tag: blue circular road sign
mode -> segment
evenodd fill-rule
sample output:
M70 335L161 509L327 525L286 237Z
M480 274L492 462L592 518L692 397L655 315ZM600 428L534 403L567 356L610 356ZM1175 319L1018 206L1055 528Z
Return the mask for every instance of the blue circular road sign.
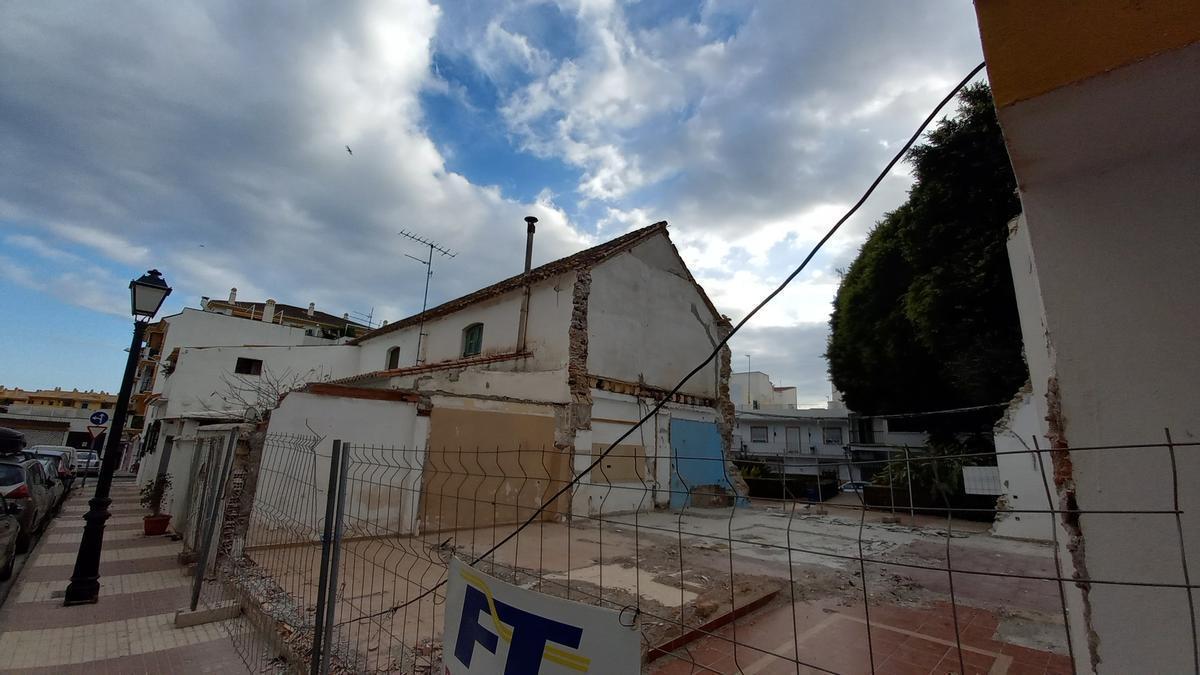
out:
M92 424L97 425L103 425L107 423L109 419L108 413L101 411L97 411L90 416L90 420Z

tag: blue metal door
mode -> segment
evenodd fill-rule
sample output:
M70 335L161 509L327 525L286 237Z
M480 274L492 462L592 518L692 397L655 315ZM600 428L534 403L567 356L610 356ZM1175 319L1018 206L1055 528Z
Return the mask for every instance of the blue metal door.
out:
M731 495L735 492L728 475L719 432L715 423L672 419L670 426L670 441L672 452L671 491L670 505L674 509L683 508L691 503L690 491L701 486L720 486L728 490Z

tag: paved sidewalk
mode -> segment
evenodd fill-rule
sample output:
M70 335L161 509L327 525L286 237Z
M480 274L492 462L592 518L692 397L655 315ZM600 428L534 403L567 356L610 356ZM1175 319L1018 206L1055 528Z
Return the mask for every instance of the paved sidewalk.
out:
M0 673L248 673L221 622L181 629L173 628L174 611L187 605L191 578L175 560L181 545L167 537L144 537L136 487L130 478L120 477L114 482L112 515L107 524L102 558L100 601L94 605L63 607L61 598L69 580L82 533L92 479L86 491L77 488L43 536L0 612Z

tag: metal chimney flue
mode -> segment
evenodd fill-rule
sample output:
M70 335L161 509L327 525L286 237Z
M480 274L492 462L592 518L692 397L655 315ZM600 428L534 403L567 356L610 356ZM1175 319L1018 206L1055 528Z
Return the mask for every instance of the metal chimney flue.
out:
M517 352L526 352L526 342L531 290L531 282L528 277L531 270L533 243L534 236L538 219L533 216L526 216L524 219L527 224L527 237L524 267L524 290L520 313Z

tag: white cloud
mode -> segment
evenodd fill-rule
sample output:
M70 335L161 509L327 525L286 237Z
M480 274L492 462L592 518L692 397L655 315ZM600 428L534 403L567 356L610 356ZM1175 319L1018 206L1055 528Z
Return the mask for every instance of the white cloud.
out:
M541 262L656 220L668 220L681 252L724 312L743 313L784 277L869 181L932 103L981 56L970 5L905 0L868 6L795 0L701 2L697 13L673 3L622 3L605 0L528 0L436 6L425 0L367 0L296 8L147 0L103 7L83 5L68 12L33 2L6 7L0 49L0 217L24 231L8 242L56 263L54 237L84 247L123 270L158 266L184 298L223 294L236 285L240 296L315 303L335 313L376 308L376 316L395 320L420 304L423 271L402 256L415 250L396 231L417 231L461 252L435 270L433 301L451 298L520 270L527 213L540 218L534 258ZM464 103L477 78L437 72L435 57L448 55L473 63L492 89L472 102L499 101L479 111L526 151L577 169L574 191L521 185L531 204L447 169L444 151L432 140L421 94L439 90ZM873 220L902 201L908 173L899 166L867 208L749 328L761 335L821 335L836 281L832 270L849 260ZM92 289L122 279L78 272L61 278L73 302L104 302ZM819 353L790 351L806 361L797 378L824 377ZM13 284L32 271L25 265L4 272Z
M5 237L5 241L8 245L23 248L45 259L60 262L75 262L80 260L79 256L47 244L44 240L31 235L21 234L15 234Z
M107 314L130 318L129 294L124 288L128 283L117 278L109 271L95 266L53 272L37 271L10 258L0 256L0 277L13 284L33 290L47 293L63 302Z
M63 223L54 223L49 226L50 230L61 237L96 250L109 259L122 263L134 265L139 264L147 259L149 252L148 246L134 245L116 233L86 226Z

